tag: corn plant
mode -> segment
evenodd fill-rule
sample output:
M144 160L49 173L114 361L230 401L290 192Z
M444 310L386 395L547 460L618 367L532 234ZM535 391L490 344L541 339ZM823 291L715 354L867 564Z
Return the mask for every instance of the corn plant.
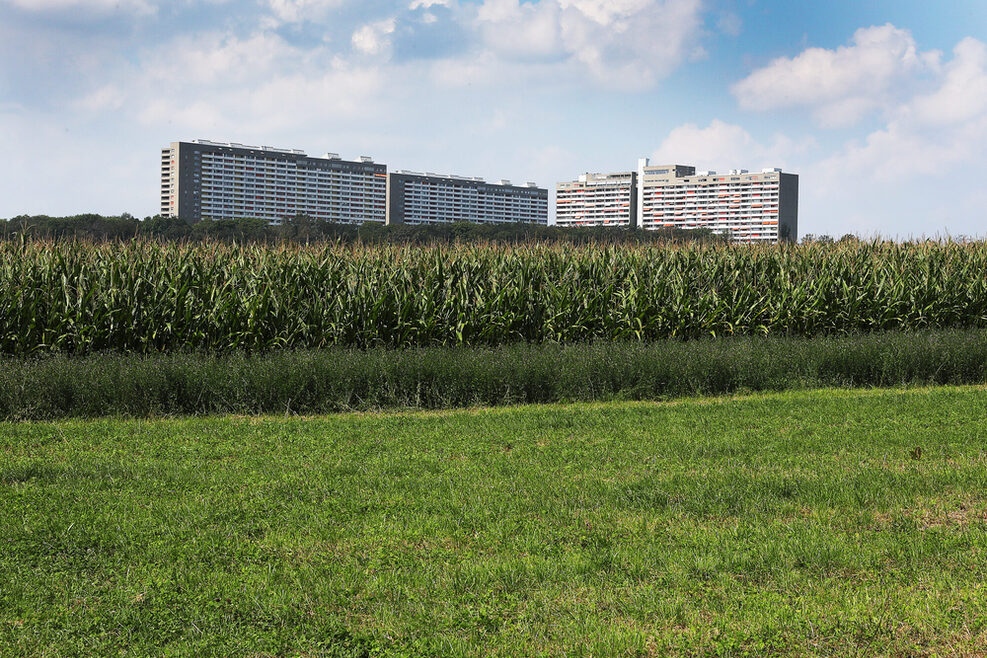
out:
M493 345L518 342L648 341L738 335L829 335L876 331L987 326L987 243L867 243L796 246L693 245L673 248L648 246L468 245L417 247L348 245L284 246L201 244L46 242L0 242L0 353L21 355L44 352L229 350L260 351L289 348L462 345Z

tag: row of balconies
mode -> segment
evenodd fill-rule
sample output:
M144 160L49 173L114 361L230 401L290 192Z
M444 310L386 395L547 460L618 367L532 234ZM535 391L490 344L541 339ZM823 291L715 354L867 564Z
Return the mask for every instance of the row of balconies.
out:
M224 202L224 200L203 200L203 205L210 207L245 207L262 208L267 207L272 208L276 207L281 208L286 207L313 210L326 207L337 207L363 211L375 209L383 209L384 205L360 204L328 204L324 203L316 204L297 204L285 202L260 202L254 203L239 201L241 202Z
M302 185L309 185L324 182L339 182L351 184L369 185L377 187L386 187L386 182L382 179L373 177L343 176L336 175L316 176L296 176L268 173L246 172L234 172L211 170L203 170L201 173L203 177L209 177L226 179L255 181L260 180L283 180Z
M514 198L524 200L547 200L547 196L521 193L500 193L473 189L471 190L461 190L449 191L437 190L409 189L406 187L404 192L406 196L425 196L433 198L469 198L490 196L508 198Z
M385 194L368 193L364 190L348 190L336 188L319 188L303 192L299 192L282 186L272 186L259 189L242 186L228 186L209 185L201 187L203 192L269 195L287 195L301 198L318 195L377 198L382 199L386 198Z
M384 205L385 200L381 199L326 196L318 196L294 197L287 195L268 196L250 195L213 194L208 192L201 195L203 199L267 202L280 201L294 203L310 203L310 204L327 202L340 203L354 203L380 205Z
M461 206L466 207L489 206L518 208L535 207L546 207L542 205L536 206L534 204L516 202L512 203L475 201L473 202L447 202L419 199L409 199L405 198L405 203L410 205L425 206Z
M227 180L255 181L268 180L282 180L301 185L311 185L328 182L364 185L385 188L387 183L382 179L371 177L328 175L324 176L297 176L248 172L229 172L213 170L202 170L202 178L217 178Z

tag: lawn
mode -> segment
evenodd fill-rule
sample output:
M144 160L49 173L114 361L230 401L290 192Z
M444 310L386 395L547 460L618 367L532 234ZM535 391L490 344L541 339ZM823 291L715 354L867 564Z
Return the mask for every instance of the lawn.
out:
M987 389L969 388L793 392L660 403L601 403L419 413L345 414L322 417L228 417L0 424L0 655L561 655L970 653L987 644Z

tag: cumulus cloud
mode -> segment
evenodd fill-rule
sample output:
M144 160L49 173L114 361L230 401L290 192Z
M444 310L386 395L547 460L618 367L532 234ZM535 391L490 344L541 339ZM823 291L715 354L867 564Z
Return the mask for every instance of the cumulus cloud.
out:
M293 63L303 64L308 57L305 52L291 45L273 32L259 32L243 37L221 32L204 32L189 36L180 36L164 47L154 48L143 54L140 75L161 84L202 85L240 83L261 79L277 73L281 68Z
M272 13L281 21L290 23L320 18L325 16L328 10L343 5L347 0L267 0L267 4Z
M795 158L795 170L801 172L803 205L810 232L839 234L845 232L891 236L944 235L950 233L983 234L983 223L977 200L982 199L982 163L987 157L987 45L973 37L961 40L947 60L938 53L920 53L907 32L886 28L856 33L854 51L872 50L854 69L843 52L827 51L776 62L733 89L741 101L762 84L768 97L753 109L802 106L815 108L818 117L835 114L858 116L879 107L884 121L881 127L836 147L821 158ZM717 144L708 155L772 152L774 148L756 143L741 128L722 125L703 130L686 127L674 130L660 150L664 156L690 148L703 155L703 144ZM788 95L767 93L766 70L789 91ZM823 76L800 81L794 78L823 70ZM818 80L820 89L811 90L811 81ZM756 105L752 97L746 105Z
M100 112L117 110L124 105L126 97L126 93L114 85L106 85L91 92L76 101L75 107L82 110L92 112Z
M945 75L941 85L934 93L917 97L908 109L914 115L914 119L930 125L953 124L982 118L987 112L987 45L973 38L965 38L953 50L954 57L945 68Z
M477 11L476 24L486 48L503 57L521 59L541 59L562 61L578 67L595 82L622 88L647 88L669 73L694 51L701 32L701 4L699 0L543 0L537 3L521 3L517 0L485 0Z
M155 11L155 4L149 0L0 0L0 5L7 4L26 10L36 11L83 10L90 10L98 12L105 12L121 10L148 13Z
M126 108L131 116L146 127L169 125L174 130L234 135L244 132L242 126L249 124L251 132L276 131L297 123L318 122L329 113L338 120L363 114L377 105L372 101L383 86L383 75L378 69L349 62L328 50L324 45L307 49L293 45L274 32L262 31L242 38L226 33L205 33L184 37L146 50L134 66L118 73L116 81L98 87L80 97L74 104L77 109L96 114Z
M701 169L724 170L734 168L757 169L767 167L788 167L795 163L797 158L815 146L814 140L806 139L798 142L780 134L774 134L767 143L758 142L744 127L715 119L705 128L693 123L684 124L673 129L652 154L654 163L692 164Z
M817 121L825 126L843 126L852 124L874 110L892 108L904 92L913 89L916 78L939 69L940 54L936 51L920 52L910 31L888 25L858 29L849 44L836 49L810 48L792 58L779 58L733 85L732 90L742 108L762 111L783 108L803 107L811 109Z
M391 42L387 37L395 32L395 19L390 18L383 20L363 25L354 32L351 38L351 42L356 50L367 55L389 55L391 48Z
M968 37L954 47L953 58L942 67L942 74L935 88L926 93L918 93L893 112L885 127L870 134L861 142L852 142L825 162L833 175L839 170L846 170L880 179L942 173L965 163L978 162L987 156L987 44Z
M987 45L974 38L965 38L954 47L951 59L945 60L939 51L920 51L910 32L889 25L860 29L854 35L851 45L832 50L810 48L793 58L780 58L731 87L742 108L757 110L771 110L788 107L808 107L823 124L847 124L880 107L886 125L844 145L819 165L820 180L835 189L849 174L869 180L907 179L920 175L932 175L987 156Z

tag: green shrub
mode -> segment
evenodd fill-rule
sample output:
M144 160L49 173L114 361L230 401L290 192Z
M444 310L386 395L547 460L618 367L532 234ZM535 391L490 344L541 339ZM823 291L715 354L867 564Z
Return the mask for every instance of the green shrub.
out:
M8 419L42 419L72 416L132 415L137 416L229 413L304 414L388 408L430 408L621 399L664 399L681 396L827 386L842 387L987 383L987 332L980 330L944 330L808 338L750 337L688 341L670 340L647 344L629 342L564 345L514 344L496 347L444 347L362 350L346 348L268 352L56 355L0 358L0 417Z

